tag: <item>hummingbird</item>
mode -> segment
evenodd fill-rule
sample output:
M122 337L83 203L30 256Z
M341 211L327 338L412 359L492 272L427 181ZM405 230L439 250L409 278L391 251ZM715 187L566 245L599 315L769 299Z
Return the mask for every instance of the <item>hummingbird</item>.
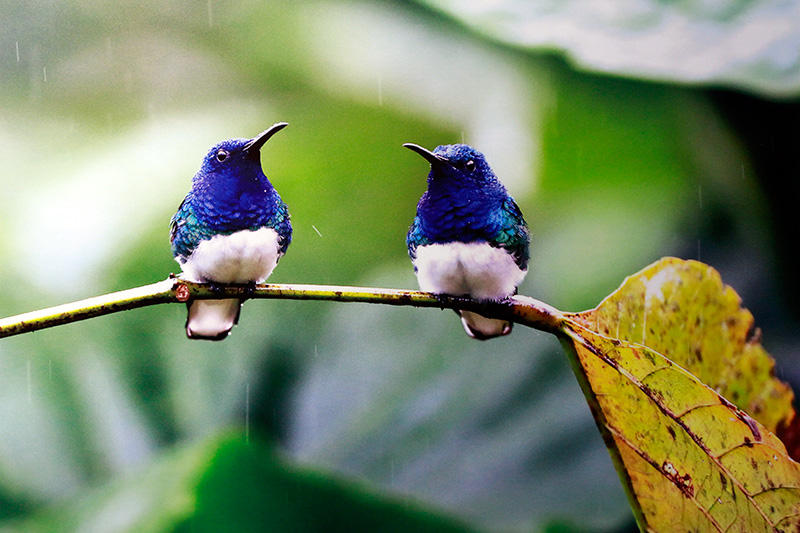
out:
M181 265L183 279L211 284L212 288L227 284L257 284L267 279L291 242L292 230L288 208L262 170L260 150L273 135L289 124L280 121L252 139L236 138L223 141L210 148L192 182L191 189L172 218L170 226L170 243L175 260ZM219 300L196 300L188 302L186 333L190 339L224 340L238 321L243 299L223 299Z
M513 296L527 272L529 257L529 231L520 209L488 164L483 154L467 144L440 145L432 151L412 143L402 145L419 154L430 163L431 169L427 179L427 189L419 201L415 217L407 235L407 246L421 290L438 294L469 297L480 301L499 301ZM511 333L512 323L506 320L490 319L469 311L457 311L468 336L483 340Z

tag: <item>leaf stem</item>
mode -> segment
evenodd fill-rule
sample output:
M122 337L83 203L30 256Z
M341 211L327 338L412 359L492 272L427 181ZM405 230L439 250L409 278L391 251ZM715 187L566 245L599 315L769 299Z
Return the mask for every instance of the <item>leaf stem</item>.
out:
M177 280L173 279L168 279L160 282L57 306L0 319L0 338L7 337L100 316L114 313L125 310L176 301L175 292Z
M517 296L500 302L482 302L467 298L438 295L420 291L363 287L292 284L264 284L255 286L233 285L217 287L171 277L164 281L6 318L0 320L0 338L16 335L131 309L166 303L183 303L193 299L223 299L227 298L312 300L367 303L404 306L460 309L478 312L486 317L506 319L540 330L555 333L561 328L564 318L561 312L540 301L524 296Z

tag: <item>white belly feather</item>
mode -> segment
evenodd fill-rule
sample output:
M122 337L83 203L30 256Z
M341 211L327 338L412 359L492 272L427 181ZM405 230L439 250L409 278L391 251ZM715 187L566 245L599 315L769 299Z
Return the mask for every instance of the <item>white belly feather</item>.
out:
M443 244L431 244L418 247L416 251L417 256L414 262L417 272L418 282L421 290L429 292L453 295L467 295L480 300L496 300L512 296L527 272L517 266L512 256L501 248L493 247L487 243L469 243L454 242Z
M227 235L217 235L208 240L201 241L191 255L182 266L183 273L187 279L200 282L209 281L220 283L239 283L262 282L272 273L280 256L277 231L270 228L261 228L255 231L246 230Z
M220 284L262 282L272 273L280 257L277 231L270 228L262 228L254 231L250 230L241 231L228 235L217 235L201 242L182 266L183 276L188 280L200 282L212 281ZM218 340L225 338L238 320L241 304L240 299L226 299L222 300L198 300L190 303L186 327L187 335L191 338L200 338Z
M424 291L455 296L466 295L479 300L500 300L513 295L527 272L517 266L512 256L502 249L493 247L487 243L454 243L424 245L417 248L414 263L420 288ZM465 330L471 337L483 340L511 333L513 323L503 320L485 318L472 312L458 311Z

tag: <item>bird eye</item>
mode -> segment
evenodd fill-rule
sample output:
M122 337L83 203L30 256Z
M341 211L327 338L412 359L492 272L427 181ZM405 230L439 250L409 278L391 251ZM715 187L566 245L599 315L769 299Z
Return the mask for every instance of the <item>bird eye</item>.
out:
M222 149L219 149L216 154L216 158L219 162L223 162L228 158L229 154L228 152Z
M469 172L470 172L474 171L475 167L476 166L474 161L473 160L469 160L465 165L466 170Z

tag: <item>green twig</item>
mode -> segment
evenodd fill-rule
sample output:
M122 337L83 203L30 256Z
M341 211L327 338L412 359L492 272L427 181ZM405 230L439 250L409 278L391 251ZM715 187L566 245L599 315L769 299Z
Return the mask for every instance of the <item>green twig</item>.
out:
M370 303L405 306L461 309L478 312L487 317L506 319L538 329L556 334L563 320L562 313L543 303L528 297L518 296L502 302L481 302L465 298L437 296L427 292L392 289L339 286L291 284L265 284L252 287L234 285L212 290L208 285L191 282L172 277L166 280L156 283L28 313L0 319L0 338L43 329L131 309L166 303L183 303L193 299L222 299L227 298L317 300Z

